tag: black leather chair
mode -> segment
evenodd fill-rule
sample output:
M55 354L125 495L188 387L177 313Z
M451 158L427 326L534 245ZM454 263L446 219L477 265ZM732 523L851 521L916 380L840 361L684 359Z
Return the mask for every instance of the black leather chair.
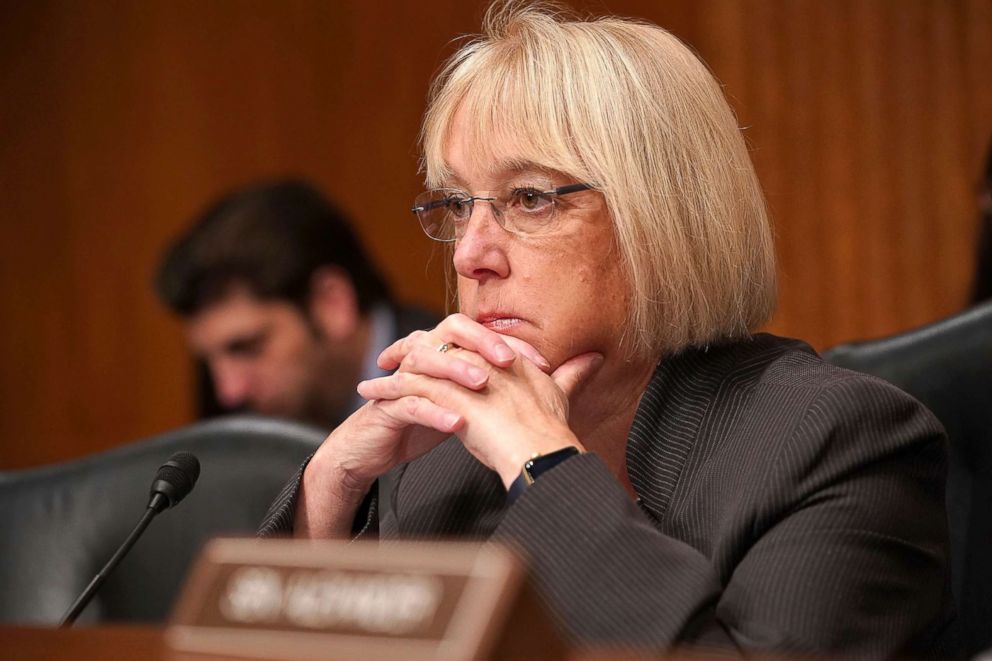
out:
M122 621L162 622L167 616L191 562L205 541L215 535L252 535L272 500L302 462L326 436L322 431L288 422L249 416L239 416L208 421L75 461L34 469L0 473L0 519L4 528L0 540L0 622L55 624L129 533L147 506L149 488L159 466L176 451L192 451L200 460L201 472L197 486L183 502L159 515L79 618L79 622Z
M836 365L878 376L896 385L925 404L945 426L950 442L950 461L947 488L947 504L951 538L953 591L958 605L964 644L969 656L992 647L992 302L936 323L892 337L840 345L825 352L823 357Z

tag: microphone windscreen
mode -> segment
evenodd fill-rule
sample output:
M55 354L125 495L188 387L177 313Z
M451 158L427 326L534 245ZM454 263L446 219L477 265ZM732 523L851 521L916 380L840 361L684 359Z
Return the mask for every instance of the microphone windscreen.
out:
M200 472L200 465L198 459L190 452L179 452L172 455L169 460L160 466L153 482L151 490L152 494L161 493L168 498L168 506L172 507L182 500L194 487Z

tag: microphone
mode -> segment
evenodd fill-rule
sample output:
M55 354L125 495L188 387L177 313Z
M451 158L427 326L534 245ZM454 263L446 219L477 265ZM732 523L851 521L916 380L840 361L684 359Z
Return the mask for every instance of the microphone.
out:
M136 526L111 558L80 595L62 618L59 627L64 628L71 626L110 574L133 546L155 516L165 510L178 504L193 488L199 476L200 470L199 460L190 452L179 452L172 455L165 463L160 466L151 485L149 501L145 512Z
M190 452L179 452L172 455L169 460L160 466L150 489L150 500L147 507L159 513L178 504L183 498L191 492L199 476L200 466L198 459Z

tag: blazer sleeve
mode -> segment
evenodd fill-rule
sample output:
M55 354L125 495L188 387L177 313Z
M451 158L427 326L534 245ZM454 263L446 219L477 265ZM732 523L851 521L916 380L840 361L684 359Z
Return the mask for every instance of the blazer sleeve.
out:
M699 550L666 534L634 503L594 454L575 456L546 473L514 503L494 535L518 547L528 556L540 590L574 642L659 648L676 645L715 646L741 652L763 651L882 656L933 652L949 619L946 526L943 501L945 442L940 425L922 406L887 383L858 377L832 384L801 414L792 434L753 478L765 486L727 515L727 528L748 530L735 543L739 556L729 575L721 578L709 557Z
M313 455L310 455L283 488L270 506L257 531L257 536L263 538L292 536L297 500L304 472ZM376 537L378 532L378 481L373 485L356 514L352 529L352 539Z

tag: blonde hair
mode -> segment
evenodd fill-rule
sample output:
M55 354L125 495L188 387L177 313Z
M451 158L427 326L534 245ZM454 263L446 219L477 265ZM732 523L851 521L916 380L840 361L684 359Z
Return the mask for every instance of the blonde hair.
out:
M468 145L482 163L507 139L529 151L513 155L590 184L602 193L612 218L616 246L629 289L628 325L624 341L632 354L664 355L691 345L699 346L746 335L767 320L775 306L776 288L773 240L760 187L734 116L713 76L689 48L664 29L647 23L613 17L577 21L542 3L497 2L487 11L482 34L462 47L448 62L434 81L422 131L423 162L428 187L437 185L449 175L443 153L454 114L463 107L469 120Z

